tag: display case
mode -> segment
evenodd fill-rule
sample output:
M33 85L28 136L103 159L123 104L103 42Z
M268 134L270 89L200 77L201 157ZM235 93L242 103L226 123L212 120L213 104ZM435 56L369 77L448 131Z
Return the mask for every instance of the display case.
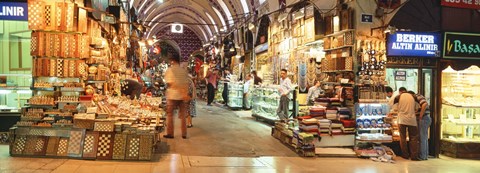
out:
M224 82L219 82L216 89L214 96L214 100L217 102L221 102L220 101L224 102L223 97L224 86Z
M278 120L277 110L279 105L280 97L281 96L278 89L280 85L270 85L268 86L255 86L252 92L252 100L255 100L252 105L252 115L257 118L261 118L273 121ZM290 112L293 109L296 102L292 100L296 100L295 96L294 91L291 91L289 97L291 100L289 103L289 108Z
M19 112L20 108L25 105L28 99L30 99L32 92L30 89L30 86L32 82L32 74L0 74L0 112Z
M480 98L480 74L480 68L476 66L470 66L472 67L460 71L456 71L449 67L442 72L442 95L441 118L441 153L452 157L475 158L480 158L480 104L478 101Z
M228 106L233 109L239 109L243 107L243 99L244 87L243 83L241 83L229 82L228 87Z
M380 103L355 103L356 114L357 134L356 140L362 142L374 142L378 143L387 142L393 142L393 137L394 125L393 117L389 116L389 106L385 101Z

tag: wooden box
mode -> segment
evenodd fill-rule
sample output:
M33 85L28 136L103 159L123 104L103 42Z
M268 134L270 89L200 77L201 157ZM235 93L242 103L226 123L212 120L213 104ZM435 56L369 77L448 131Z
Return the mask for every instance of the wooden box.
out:
M45 54L45 40L45 35L43 32L33 31L31 35L31 40L30 55L33 56L44 56Z
M41 1L29 0L28 3L28 28L31 30L41 30L45 29L45 15L44 17L45 11L45 2Z
M87 11L85 9L79 8L78 9L78 17L77 22L78 20L77 27L78 32L85 33L87 33L88 28L87 23Z
M75 31L75 27L74 27L76 24L75 19L74 21L76 15L75 4L67 2L57 2L56 5L56 24L57 28L56 29L60 31L64 31L68 32Z

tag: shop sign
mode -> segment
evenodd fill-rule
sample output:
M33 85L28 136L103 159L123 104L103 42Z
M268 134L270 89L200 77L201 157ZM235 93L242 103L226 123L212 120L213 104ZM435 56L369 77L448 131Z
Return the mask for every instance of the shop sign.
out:
M444 44L445 48L444 53L444 58L480 58L480 34L458 33L450 32L446 32L445 35Z
M390 65L410 65L419 66L421 62L421 60L420 58L404 57L387 57L387 66Z
M0 20L13 20L28 21L28 7L27 3L9 2L0 2Z
M264 43L266 44L262 44L255 47L255 53L257 53L257 54L268 50L268 43Z
M373 21L373 15L371 14L361 14L361 22L364 23L372 23Z
M476 9L480 9L480 0L441 0L441 5L444 6L460 8Z
M395 76L395 80L398 81L406 81L406 71L395 71L394 76Z
M397 32L394 34L389 34L387 41L387 56L406 56L427 57L439 57L441 48L440 33L433 33L411 32Z

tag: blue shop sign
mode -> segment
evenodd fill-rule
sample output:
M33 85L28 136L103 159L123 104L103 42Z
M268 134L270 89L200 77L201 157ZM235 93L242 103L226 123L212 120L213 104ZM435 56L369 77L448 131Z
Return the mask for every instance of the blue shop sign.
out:
M387 56L406 56L427 57L440 57L441 47L441 33L434 33L412 32L397 32L394 34L389 34L387 41Z
M28 21L28 7L27 3L9 2L0 2L0 20L13 20Z

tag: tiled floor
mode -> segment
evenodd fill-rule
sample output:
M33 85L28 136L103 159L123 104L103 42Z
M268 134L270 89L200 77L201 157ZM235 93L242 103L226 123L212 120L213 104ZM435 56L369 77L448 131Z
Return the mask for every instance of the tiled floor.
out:
M385 163L375 162L367 159L353 158L313 158L291 157L221 157L193 156L174 154L159 155L159 160L148 162L106 161L71 160L67 159L22 158L2 157L0 161L0 173L6 173L35 172L70 173L155 173L157 172L216 173L235 172L250 173L289 172L287 173L306 172L357 173L431 173L474 173L480 171L480 161L472 160L455 159L447 157L442 157L425 161L411 161L400 158L396 158L396 163ZM5 149L3 145L1 149Z
M243 111L233 112L226 109L214 106L209 107L198 105L199 116L194 119L194 127L189 129L189 139L182 139L179 135L179 124L176 124L176 139L163 139L157 153L152 161L100 161L65 159L10 157L8 151L8 145L0 145L0 173L44 172L61 173L160 173L168 172L201 173L271 173L298 173L310 172L335 173L475 173L480 172L480 161L472 160L455 159L447 157L442 157L425 161L411 161L396 157L396 163L379 163L367 159L338 157L308 158L300 157L291 150L277 140L270 136L270 126L257 122L248 116L248 112Z

